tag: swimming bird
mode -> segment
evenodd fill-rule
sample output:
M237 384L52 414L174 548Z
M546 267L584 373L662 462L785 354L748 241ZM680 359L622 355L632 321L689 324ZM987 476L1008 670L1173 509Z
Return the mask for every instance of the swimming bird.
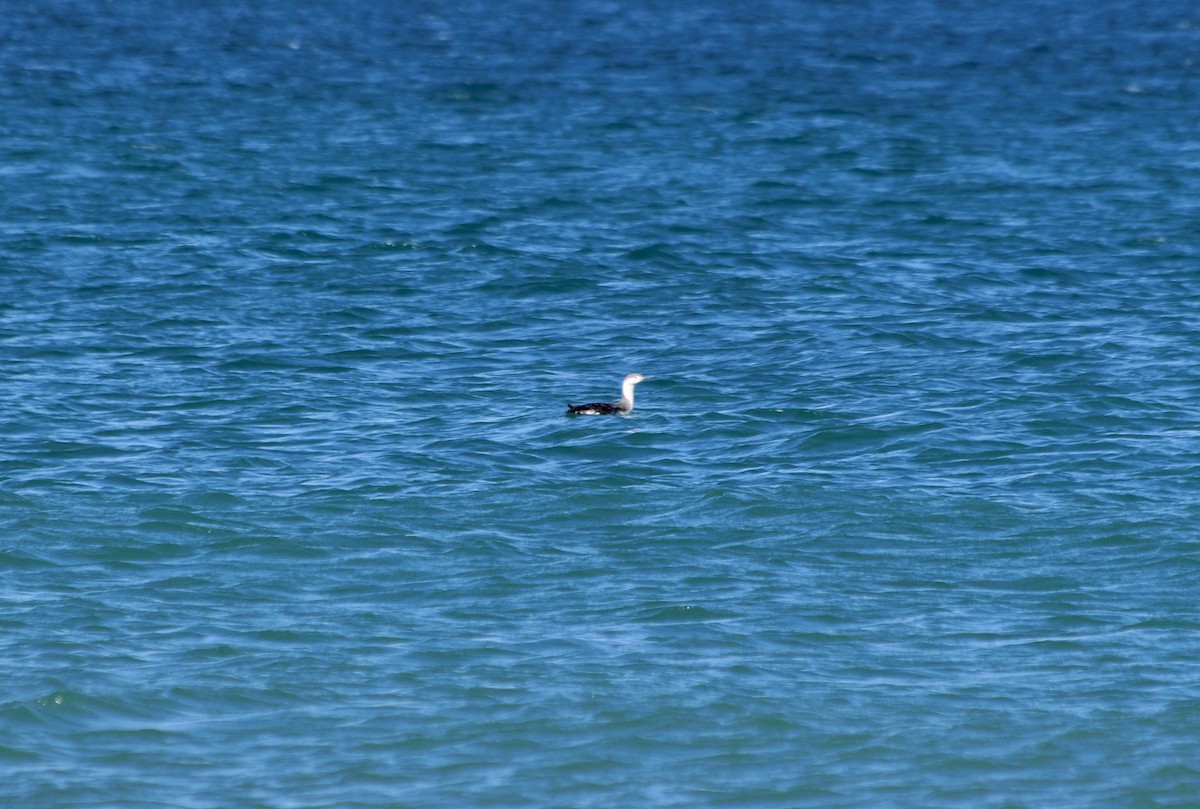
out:
M634 386L649 378L637 373L631 373L624 378L622 385L622 392L621 399L616 403L602 402L591 403L574 406L568 403L566 414L583 415L626 415L633 409L634 401Z

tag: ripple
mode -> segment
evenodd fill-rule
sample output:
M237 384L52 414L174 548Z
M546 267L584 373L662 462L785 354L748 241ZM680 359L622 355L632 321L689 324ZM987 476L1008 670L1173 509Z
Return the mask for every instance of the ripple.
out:
M1188 16L1179 4L1087 6L1064 23L1047 9L962 8L808 7L564 3L552 21L522 2L505 13L457 0L403 14L367 5L141 10L135 5L59 16L13 11L6 75L2 245L20 266L0 278L0 493L5 599L0 717L18 731L1 749L0 803L25 806L281 804L325 806L532 804L577 806L1093 804L1186 806L1199 776L1185 761L1196 736L1196 523L1194 209ZM632 369L652 374L629 418L566 419L564 400L603 393Z

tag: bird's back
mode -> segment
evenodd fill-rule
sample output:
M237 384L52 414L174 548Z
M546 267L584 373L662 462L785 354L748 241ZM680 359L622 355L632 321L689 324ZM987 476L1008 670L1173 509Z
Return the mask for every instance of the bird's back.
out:
M575 406L568 404L567 414L586 415L603 415L622 414L626 412L623 408L616 404L604 402L598 402Z

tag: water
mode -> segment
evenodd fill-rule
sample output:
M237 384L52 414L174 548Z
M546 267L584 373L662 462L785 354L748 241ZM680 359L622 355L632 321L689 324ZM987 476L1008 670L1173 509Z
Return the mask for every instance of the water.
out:
M1192 807L1200 805L1200 504L1200 241L1200 18L1192 4L791 2L337 3L55 3L5 3L0 38L0 804L27 807ZM629 371L651 374L630 418L565 418L565 401L614 398Z

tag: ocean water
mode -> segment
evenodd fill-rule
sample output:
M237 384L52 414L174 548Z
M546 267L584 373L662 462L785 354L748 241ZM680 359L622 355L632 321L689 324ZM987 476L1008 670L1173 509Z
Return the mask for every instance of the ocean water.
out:
M164 3L8 0L0 31L0 805L26 808L611 807L1200 807L1200 10L1192 2L875 0L644 0ZM616 398L623 375L649 374L630 417L566 418L565 402Z

